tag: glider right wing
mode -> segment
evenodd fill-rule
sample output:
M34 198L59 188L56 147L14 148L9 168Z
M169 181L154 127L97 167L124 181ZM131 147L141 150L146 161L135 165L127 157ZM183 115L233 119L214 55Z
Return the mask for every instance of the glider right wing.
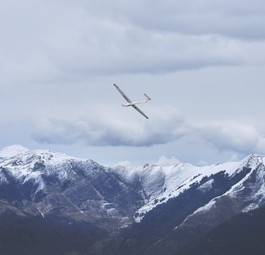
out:
M132 102L122 90L115 84L113 84L120 93L125 99L128 103L132 103Z

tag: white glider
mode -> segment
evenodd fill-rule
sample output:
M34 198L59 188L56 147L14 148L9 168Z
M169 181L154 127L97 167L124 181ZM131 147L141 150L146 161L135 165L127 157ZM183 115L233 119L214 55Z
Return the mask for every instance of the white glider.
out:
M145 98L144 97L144 101L136 102L131 101L123 91L115 84L113 84L115 87L119 92L125 99L128 103L124 104L122 104L123 107L127 107L131 106L141 114L147 119L149 119L148 116L144 115L146 114L142 112L136 105L137 104L141 104L146 103L150 100L152 99L146 94L144 94Z

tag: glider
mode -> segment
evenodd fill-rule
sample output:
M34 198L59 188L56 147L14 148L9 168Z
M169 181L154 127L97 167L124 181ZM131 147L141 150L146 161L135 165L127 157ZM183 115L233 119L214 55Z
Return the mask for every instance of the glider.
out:
M131 101L125 93L115 84L113 84L115 87L119 92L125 99L128 103L124 104L122 104L123 107L127 107L131 106L141 114L147 119L149 119L148 116L144 115L146 114L142 112L136 105L137 104L141 104L146 103L150 100L152 99L146 94L144 94L145 98L144 97L144 101L136 102Z

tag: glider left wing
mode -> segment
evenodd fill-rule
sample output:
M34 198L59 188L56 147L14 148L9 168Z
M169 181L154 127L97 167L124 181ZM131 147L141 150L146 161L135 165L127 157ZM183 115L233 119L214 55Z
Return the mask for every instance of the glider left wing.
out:
M132 107L145 117L147 119L149 119L148 116L145 115L137 106L133 105L132 106Z
M122 90L115 84L113 84L120 93L125 99L128 103L132 103L132 102Z

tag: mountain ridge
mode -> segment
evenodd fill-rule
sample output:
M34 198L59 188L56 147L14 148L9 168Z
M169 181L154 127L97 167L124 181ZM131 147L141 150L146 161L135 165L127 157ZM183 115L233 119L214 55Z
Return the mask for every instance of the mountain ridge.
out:
M239 162L229 162L207 166L194 166L188 163L181 163L170 166L163 166L147 164L139 168L111 167L103 166L90 159L82 159L46 150L30 150L18 145L0 149L0 216L8 219L37 217L37 224L48 219L55 228L61 229L70 224L76 228L86 223L89 229L97 229L98 238L90 242L90 249L95 250L99 243L101 248L95 254L104 254L107 246L114 250L105 254L164 254L166 247L173 246L171 254L199 235L203 235L216 226L221 224L235 215L263 207L265 203L265 156L254 154L249 155Z

